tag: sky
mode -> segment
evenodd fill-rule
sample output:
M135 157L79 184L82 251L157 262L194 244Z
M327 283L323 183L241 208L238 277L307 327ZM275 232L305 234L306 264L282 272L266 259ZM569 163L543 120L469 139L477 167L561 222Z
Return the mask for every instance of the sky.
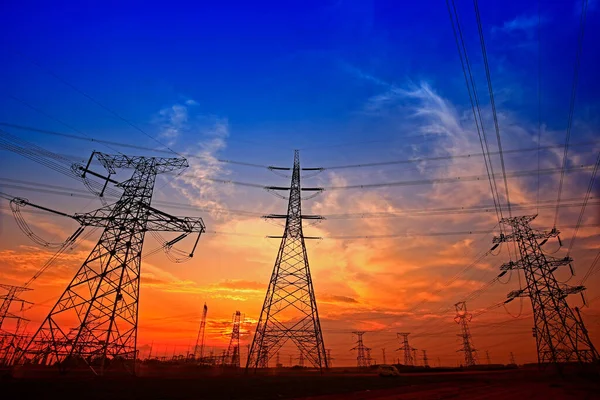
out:
M60 163L85 162L93 151L164 157L168 148L187 156L190 166L181 174L158 177L152 204L172 214L203 217L207 227L192 260L172 264L161 251L143 258L138 345L143 354L182 354L194 343L204 301L208 306L207 345L217 353L227 346L232 314L239 309L246 317L242 335L242 359L255 328L279 244L265 235L282 235L282 225L260 219L260 215L285 212L287 202L262 189L207 180L211 178L266 185L288 185L290 179L263 168L220 160L267 166L292 166L294 149L299 149L302 167L325 167L321 173L305 175L301 184L328 188L316 197L303 201L303 212L324 215L326 220L305 228L305 234L324 238L306 244L325 342L338 366L355 365L353 330L367 331L363 339L378 360L384 347L388 357L402 358L395 332L411 332L411 345L427 352L433 364L455 365L462 360L453 303L469 298L468 309L477 314L506 299L506 294L524 284L524 276L514 273L474 296L474 292L499 274L499 266L515 256L507 245L473 265L475 258L492 247L492 237L499 232L470 102L445 2L339 1L287 2L170 2L155 6L144 2L78 2L4 1L0 6L0 124L1 135L9 134L59 155ZM537 176L537 151L509 152L540 147L539 168L560 171L568 123L582 2L484 1L479 5L506 169L513 213L540 214L532 226L552 229L560 173ZM598 152L600 76L596 73L600 55L600 10L596 0L588 2L574 107L563 199L557 225L565 246L551 239L544 250L565 257ZM82 183L0 147L0 191L70 213L89 211L103 205ZM488 349L493 362L507 362L512 351L519 363L536 361L530 302L527 298L474 316L470 324L480 359ZM16 226L8 201L2 200L0 211L0 283L23 285L55 252L31 241ZM25 298L35 304L24 312L30 330L36 329L94 245L100 232L94 232L36 279ZM458 0L456 4L478 94L491 153L498 150L473 2ZM556 276L575 284L585 275L600 247L597 180L572 252L575 277L564 267ZM41 212L23 213L34 232L49 242L63 242L77 227L75 221ZM600 343L600 301L581 309L593 342ZM425 157L419 162L351 168L330 168ZM588 301L600 295L598 274L586 281ZM340 186L404 181L404 185L335 190ZM161 245L151 234L145 241L145 255ZM486 206L486 212L457 213L456 208ZM502 178L497 179L502 204L507 204ZM583 306L580 295L569 297L570 306ZM500 174L500 156L493 154L493 167ZM180 249L190 248L194 240L186 238ZM534 171L529 175L512 177L517 171ZM422 210L452 208L436 214ZM478 175L474 181L455 179Z

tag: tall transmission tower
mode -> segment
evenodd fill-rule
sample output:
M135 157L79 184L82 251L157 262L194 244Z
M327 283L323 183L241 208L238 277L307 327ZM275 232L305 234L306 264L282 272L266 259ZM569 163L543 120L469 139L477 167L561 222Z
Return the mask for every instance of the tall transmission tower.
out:
M28 320L15 313L13 309L11 313L11 306L15 303L20 303L20 309L22 311L24 304L33 304L21 298L21 293L32 289L21 286L8 285L4 284L0 284L0 289L6 290L6 294L0 295L1 304L0 305L0 366L10 366L22 350L23 342L28 338L23 333L19 333L23 322L28 322ZM6 319L10 319L16 321L14 329L7 329L4 323Z
M493 238L493 243L499 243L512 241L517 243L521 259L515 262L511 261L502 265L499 269L506 271L517 269L523 269L526 280L527 288L514 291L508 294L506 303L517 297L528 296L532 303L534 322L533 334L536 339L537 355L539 364L555 364L567 362L575 362L586 363L596 361L600 358L588 335L582 319L569 306L566 299L568 295L585 291L585 286L572 286L557 282L553 272L561 266L569 265L573 260L569 256L560 259L545 255L540 247L550 238L558 236L559 231L555 229L548 231L541 231L531 228L530 224L537 216L520 216L502 219L501 223L512 228L512 233Z
M383 364L385 365L387 364L386 359L386 353L385 348L382 348L382 354Z
M396 350L403 350L404 358L404 365L406 366L413 365L413 360L411 352L411 348L408 341L408 337L410 333L397 333L397 336L399 339L402 338L402 347Z
M491 365L491 360L490 355L488 350L485 351L485 352L487 364L490 365Z
M282 236L268 236L272 238L280 238L281 242L248 358L247 368L258 368L260 356L268 348L266 355L268 359L283 347L290 339L313 366L322 369L327 367L327 361L316 301L304 239L316 239L312 237L303 236L302 219L323 219L319 216L303 215L301 211L302 191L321 192L322 188L301 188L301 170L315 170L315 168L300 168L299 151L295 150L291 184L289 188L273 186L267 189L274 190L289 190L289 198L287 214L283 215L272 214L264 217L272 219L286 219L285 228ZM291 168L269 167L274 170L289 170Z
M9 311L13 303L20 303L22 307L26 303L32 304L26 301L21 298L21 293L23 292L33 290L26 287L9 285L4 284L0 284L0 289L6 290L6 294L0 295L0 299L2 302L0 305L0 331L2 331L2 327L4 322L7 318L19 320L23 318Z
M413 365L416 366L418 365L417 358L417 350L419 349L412 347L414 348L411 348L412 353Z
M194 348L194 358L197 360L201 360L204 355L204 349L205 331L207 314L208 308L206 303L204 303L202 315L197 337L196 342Z
M357 350L357 368L363 368L368 367L367 355L366 354L366 349L363 342L363 335L367 332L361 331L356 331L352 333L357 336L356 346L350 350Z
M71 215L35 205L23 199L13 199L11 203L17 206L28 205L74 219L83 226L75 233L79 235L86 225L105 228L94 248L33 336L25 352L32 362L51 365L57 362L62 370L75 365L87 365L97 374L101 375L109 364L120 364L134 373L137 348L138 307L143 242L147 231L183 232L180 236L165 244L165 250L195 231L198 235L191 256L205 227L202 218L176 217L150 206L157 174L165 173L185 168L188 164L185 158L163 158L104 154L94 151L86 166L74 166L74 170L84 178L88 174L105 179L105 189L109 182L115 184L124 191L119 201L91 212ZM132 177L122 182L110 178L119 169L133 169ZM94 156L108 172L107 177L88 169Z
M461 351L464 351L465 365L468 366L472 366L477 364L476 350L473 345L472 338L468 324L471 320L472 316L467 310L466 302L462 301L455 304L457 314L454 319L461 327L461 332L458 336L462 338L463 344Z
M299 365L300 367L304 367L304 355L301 351L299 354L298 361L299 359Z
M509 356L509 360L510 364L515 365L516 365L516 362L513 352L510 352Z
M236 311L233 316L231 337L227 352L225 357L229 366L240 368L240 328L242 317L240 311ZM276 362L279 364L279 361Z
M332 358L331 353L331 349L327 349L326 352L327 362L328 368L332 368L333 366L333 362L334 358Z
M425 367L429 367L429 361L427 356L427 352L426 350L422 350L423 356L423 366Z
M366 354L366 358L367 366L371 366L373 363L373 359L371 356L371 350L373 349L365 347Z

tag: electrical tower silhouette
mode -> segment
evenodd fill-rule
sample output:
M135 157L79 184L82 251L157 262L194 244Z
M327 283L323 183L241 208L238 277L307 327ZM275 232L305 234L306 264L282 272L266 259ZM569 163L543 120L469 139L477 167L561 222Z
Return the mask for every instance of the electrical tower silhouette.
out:
M457 302L455 306L457 314L454 319L461 327L461 332L458 336L462 338L463 344L463 348L457 351L464 351L465 363L466 366L472 366L477 364L476 351L474 347L472 342L472 338L468 324L471 320L472 316L467 310L466 302Z
M386 355L385 348L382 348L382 357L384 366L386 363L387 365L386 359Z
M240 368L240 328L242 317L240 311L236 311L233 316L231 337L230 341L225 358L228 365L233 367ZM276 362L279 364L279 361Z
M426 350L422 350L423 356L423 366L425 367L429 367L428 359L427 355L427 351Z
M185 168L188 164L186 158L163 158L104 154L93 151L86 167L74 165L73 170L83 178L88 174L105 180L104 188L111 182L123 190L123 194L117 202L88 213L70 215L33 204L24 199L12 199L13 203L19 206L28 205L71 218L82 224L74 235L79 235L86 226L103 227L103 232L94 248L33 336L25 352L25 357L32 356L31 362L50 365L56 362L63 371L69 367L85 363L97 374L103 374L106 367L121 365L135 373L135 360L137 356L138 307L142 250L145 235L147 231L184 232L179 236L164 245L168 248L191 233L198 233L191 256L205 227L201 218L176 217L150 206L157 175ZM133 169L132 177L122 182L110 178L119 169ZM108 172L107 177L88 169L94 156Z
M371 366L373 362L373 360L371 356L371 348L365 347L366 356L366 360L367 366Z
M328 368L332 368L333 366L333 362L334 358L332 358L331 353L331 349L327 349L326 352L327 362Z
M510 352L509 356L509 360L510 364L515 365L517 365L516 362L513 352Z
M366 354L366 349L363 342L363 335L367 332L361 331L356 331L352 333L357 336L357 343L355 347L350 350L357 350L357 368L363 368L368 367L367 355Z
M414 348L411 348L412 353L413 365L416 366L418 365L417 358L417 349L413 347Z
M301 191L320 192L321 188L301 188L301 170L321 170L313 168L300 168L299 151L295 150L291 184L289 188L273 186L268 190L289 190L289 200L287 214L283 215L272 214L264 217L266 218L286 220L283 236L269 236L269 238L281 238L281 242L248 358L247 368L259 368L261 355L269 358L280 350L288 340L292 341L303 356L315 367L322 369L327 367L326 355L305 243L305 239L315 239L303 235L302 219L323 219L319 216L301 215ZM291 168L269 167L273 170L289 170Z
M203 359L204 351L205 328L206 324L207 312L208 308L206 303L204 303L202 317L201 315L201 320L196 341L194 348L194 359L199 360Z
M489 353L489 352L487 349L485 352L487 364L490 365L491 365L491 359Z
M397 333L397 337L402 339L402 347L396 350L403 350L404 358L404 365L408 366L409 365L413 365L413 361L411 352L411 348L408 341L408 337L410 333Z
M15 303L20 303L20 310L23 310L23 305L32 303L21 298L21 293L32 290L26 287L10 285L0 284L0 289L6 290L6 293L0 296L1 303L0 306L0 366L10 366L22 350L23 342L27 339L26 335L20 333L21 325L24 322L30 321L11 311L11 306ZM6 319L16 320L14 329L7 330L4 323Z
M559 235L559 231L555 229L548 231L539 231L530 227L531 222L537 216L518 216L520 217L504 218L500 222L512 228L512 233L493 238L493 243L499 243L513 241L517 244L521 258L515 262L511 261L502 265L499 269L506 271L517 269L523 269L528 287L509 293L507 303L517 297L528 296L532 303L534 322L533 334L536 340L538 363L543 364L571 362L589 363L598 360L599 356L589 337L580 315L576 316L574 312L569 306L566 299L568 295L581 292L586 289L582 286L572 286L557 282L553 272L561 266L569 265L573 260L568 256L560 259L545 255L540 246L544 244L548 239Z

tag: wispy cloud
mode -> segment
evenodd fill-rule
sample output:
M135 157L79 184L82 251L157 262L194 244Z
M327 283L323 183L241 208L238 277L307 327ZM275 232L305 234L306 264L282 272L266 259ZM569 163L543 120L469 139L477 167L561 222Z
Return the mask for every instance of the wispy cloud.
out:
M535 36L535 32L538 28L538 26L546 24L550 21L549 17L542 15L543 16L533 15L520 15L512 19L506 21L500 26L493 26L491 29L492 34L524 35L528 38Z

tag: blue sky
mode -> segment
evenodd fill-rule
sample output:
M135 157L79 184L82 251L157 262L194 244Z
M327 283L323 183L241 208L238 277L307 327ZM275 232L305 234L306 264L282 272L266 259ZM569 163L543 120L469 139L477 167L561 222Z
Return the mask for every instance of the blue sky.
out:
M205 207L282 213L285 208L283 201L253 188L234 187L201 180L206 176L284 186L289 180L261 170L216 162L216 158L271 165L291 165L294 148L300 148L303 166L327 166L446 155L478 154L480 150L445 0L432 1L164 2L49 2L4 0L0 6L0 121L154 148L162 146L72 88L71 84L176 151L195 154L184 177L159 179L154 198ZM373 322L378 315L429 297L443 305L458 300L453 292L439 297L426 293L431 281L451 276L490 244L468 237L418 238L360 242L324 242L310 249L316 288L333 296L321 309L325 329L353 325L355 329L387 327L388 318ZM201 255L183 267L150 260L143 271L158 282L148 290L160 290L164 305L144 297L155 315L168 314L177 300L190 307L212 298L212 311L227 323L234 307L243 309L250 319L257 315L278 244L246 238L206 236L201 243ZM535 148L538 131L538 2L480 1L481 14L504 149ZM541 87L542 145L564 144L573 75L581 5L580 1L542 1L539 16L541 24ZM413 186L362 191L330 191L302 205L307 212L324 214L395 211L414 208L468 206L492 203L486 180L476 183ZM592 165L598 151L599 113L600 9L596 0L589 1L571 141L596 143L569 151L571 165ZM495 216L470 214L371 220L331 221L307 229L307 233L322 236L492 229ZM308 182L326 186L486 174L480 158L396 167L327 171ZM496 146L472 1L456 1L478 89L492 152ZM21 179L83 189L81 185L18 156L0 149L1 178ZM59 153L86 159L93 150L112 152L102 145L5 127L5 131ZM33 252L26 238L9 233L16 229L9 211L0 215L0 262L7 264L2 280L22 278L10 251ZM239 216L202 213L210 230L260 235L278 235L281 228ZM90 209L96 202L4 188L0 189L58 208ZM586 269L598 248L598 232L583 228L577 247L581 269ZM509 179L511 197L515 203L536 202L536 179ZM565 197L582 198L590 176L589 171L567 176ZM74 226L41 217L36 228L55 238L67 237ZM506 155L507 172L537 168L534 153ZM500 258L483 265L463 286L469 290L496 273ZM510 286L496 288L473 308L488 306L517 286L514 278ZM542 178L541 198L550 201L556 198L557 176ZM543 168L560 168L562 151L542 151ZM561 224L575 224L579 207L561 211ZM215 295L239 285L243 293L233 300ZM585 223L597 223L597 206L588 206ZM538 221L547 228L551 223L552 210L543 210ZM59 276L45 297L65 285ZM406 285L406 296L398 302L397 285ZM590 297L600 293L600 285L592 284ZM144 150L119 149L127 153L151 154ZM162 340L186 342L175 334ZM349 304L336 303L334 298L353 299ZM355 315L368 315L364 326ZM52 117L35 112L19 99ZM340 339L340 349L352 346ZM531 340L528 324L523 337ZM142 340L154 336L142 332ZM178 214L192 211L168 210Z

